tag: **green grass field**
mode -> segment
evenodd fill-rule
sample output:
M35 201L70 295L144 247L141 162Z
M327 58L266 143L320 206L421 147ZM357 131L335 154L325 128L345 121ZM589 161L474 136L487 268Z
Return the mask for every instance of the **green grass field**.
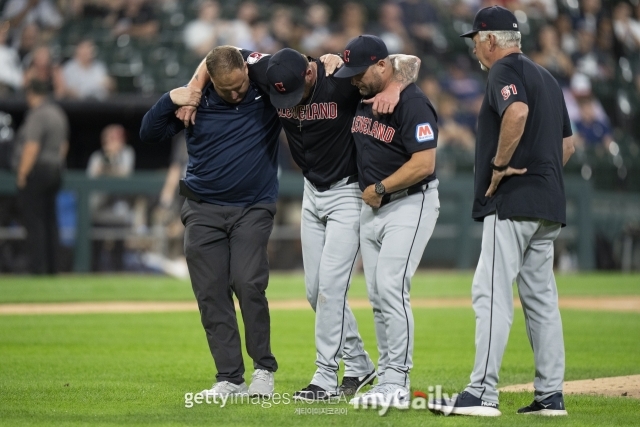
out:
M239 426L348 425L538 425L639 425L640 401L624 397L610 398L572 395L565 397L570 416L562 419L541 419L514 415L517 408L531 402L528 393L502 393L500 402L503 416L498 419L485 419L436 416L421 410L391 410L382 418L373 410L355 410L345 405L274 404L269 409L253 404L218 406L205 403L186 409L184 395L210 387L215 373L197 311L182 313L0 316L0 426L47 425L235 425ZM623 313L562 310L567 356L567 380L623 375L640 374L640 313ZM412 389L426 391L429 386L442 385L446 392L460 391L468 381L474 355L474 314L472 308L414 309L416 329ZM0 303L16 302L193 300L189 283L155 276L74 276L46 279L0 276ZM276 392L289 393L307 385L314 371L313 314L310 310L272 311L272 347L281 367L276 375ZM558 276L559 295L640 295L640 275L602 275ZM501 386L531 381L534 373L533 358L525 333L522 312L517 310L510 340L501 371ZM419 274L414 282L412 295L422 297L468 297L472 273L436 273ZM301 275L273 275L269 291L269 300L305 298ZM367 349L375 361L376 353L371 310L355 310ZM298 415L296 411L310 409L347 409L347 414ZM365 297L363 279L358 277L350 296ZM248 366L247 380L253 371Z

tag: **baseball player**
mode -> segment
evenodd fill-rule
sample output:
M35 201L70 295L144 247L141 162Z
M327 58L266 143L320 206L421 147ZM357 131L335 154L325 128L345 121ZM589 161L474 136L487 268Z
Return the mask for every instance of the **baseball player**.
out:
M474 51L483 69L489 70L485 98L479 111L473 218L483 222L482 248L472 285L472 296L476 319L476 356L470 384L453 402L440 402L434 410L446 413L481 416L500 416L497 386L499 372L513 317L513 299L512 284L516 280L524 313L527 332L534 354L536 376L534 381L535 399L532 404L518 410L519 414L566 415L562 392L565 361L562 325L558 306L556 285L553 272L553 242L566 222L564 189L562 169L574 150L570 122L561 89L551 74L522 54L520 48L521 37L515 16L505 8L495 6L481 9L475 17L473 29L461 36L472 38L475 44Z
M353 405L372 404L406 408L409 404L409 373L412 366L414 327L409 295L411 282L433 230L439 213L438 184L435 173L435 154L438 134L436 113L431 103L415 84L410 84L400 93L400 101L391 115L375 116L369 103L359 102L351 128L358 153L357 162L360 186L363 202L360 219L360 241L368 295L373 308L379 356L378 367L380 378L378 384L366 393L351 400ZM365 35L352 40L344 51L344 66L336 73L336 77L349 78L365 99L373 96L389 86L392 74L386 45L379 37Z
M270 57L267 66L263 58L268 55L253 53L248 56L249 76L257 85L270 94L272 104L276 107L294 159L302 170L305 180L302 213L301 235L307 297L316 314L315 332L317 355L317 369L310 384L294 394L294 399L308 401L324 400L337 393L352 395L375 380L376 371L359 335L355 318L347 302L347 294L359 249L359 218L362 201L358 181L355 147L351 133L351 123L360 97L356 88L343 79L328 76L323 62L309 58L292 49L283 49ZM390 102L381 96L376 98L379 104L371 104L381 112L392 112L401 90L417 78L418 58L396 55L394 61L399 72L394 73L387 94L396 101ZM342 383L338 388L338 370L341 357L345 362L345 370ZM200 67L189 84L196 86L203 78Z

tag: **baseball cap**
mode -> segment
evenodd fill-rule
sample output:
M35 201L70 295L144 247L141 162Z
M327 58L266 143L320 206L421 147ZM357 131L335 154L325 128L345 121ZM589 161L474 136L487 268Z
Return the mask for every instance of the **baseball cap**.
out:
M389 56L387 47L383 40L376 36L370 35L362 35L348 42L343 55L344 65L335 73L335 77L342 78L350 78L366 70L368 67Z
M459 36L471 38L479 31L519 31L518 22L516 18L512 12L505 8L500 6L495 5L493 6L484 8L477 12L474 21L472 30Z
M270 58L266 73L270 88L270 93L271 103L277 108L290 108L300 103L305 89L305 76L308 64L304 57L298 52L288 47L277 52Z

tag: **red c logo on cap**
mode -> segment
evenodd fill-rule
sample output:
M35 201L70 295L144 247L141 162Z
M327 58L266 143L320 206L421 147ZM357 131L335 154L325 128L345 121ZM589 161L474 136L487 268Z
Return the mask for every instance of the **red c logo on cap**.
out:
M486 27L486 23L482 22L481 25L483 28Z
M349 58L350 50L345 50L344 52L343 59L345 63L347 63L349 62Z
M277 82L279 83L275 83L274 85L277 91L278 90L280 92L285 92L286 90L282 82Z

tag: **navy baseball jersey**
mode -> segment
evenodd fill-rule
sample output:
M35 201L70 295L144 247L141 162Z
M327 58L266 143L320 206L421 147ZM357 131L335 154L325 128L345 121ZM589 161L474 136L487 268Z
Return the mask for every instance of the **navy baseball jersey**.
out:
M370 185L383 180L394 173L410 159L413 153L429 149L436 149L438 133L436 112L428 98L413 82L401 92L399 102L392 115L374 116L371 104L359 103L351 127L357 150L357 162L359 177L359 184L362 191ZM437 178L435 172L417 184L425 184Z
M351 133L351 123L361 97L356 87L350 84L350 79L340 79L332 76L326 77L324 65L318 60L309 59L317 64L317 80L309 98L303 104L290 108L277 110L294 160L308 180L315 185L328 185L348 176L355 175L357 171L355 147ZM269 84L266 74L269 56L244 50L243 54L247 59L250 79L258 85L265 93L269 93Z
M528 217L548 220L566 224L566 203L563 178L563 138L573 135L562 91L556 81L548 71L520 53L513 53L496 62L489 71L485 97L479 115L475 159L475 192L473 210L473 218L480 221L487 215L497 212L499 218ZM496 155L503 114L513 102L522 102L528 105L529 111L523 135L508 165L514 168L527 168L525 175L515 175L503 178L493 197L487 198L485 194L490 184L493 171L490 164L492 158Z

